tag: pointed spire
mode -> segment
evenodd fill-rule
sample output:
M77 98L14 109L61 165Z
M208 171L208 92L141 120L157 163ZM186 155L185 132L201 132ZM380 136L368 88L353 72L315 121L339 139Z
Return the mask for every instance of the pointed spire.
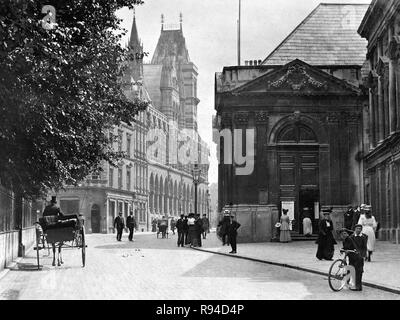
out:
M161 30L165 29L164 28L164 14L161 14Z
M132 25L131 32L129 40L129 44L130 48L135 49L141 48L140 47L140 43L137 28L136 24L136 20L135 9L133 9L134 11L133 21Z
M180 30L182 30L183 18L182 12L180 12Z

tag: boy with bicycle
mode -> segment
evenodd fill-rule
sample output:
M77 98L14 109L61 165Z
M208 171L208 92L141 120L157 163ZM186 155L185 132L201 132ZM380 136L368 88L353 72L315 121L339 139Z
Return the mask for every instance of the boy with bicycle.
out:
M355 232L351 235L349 235L350 231L344 228L341 233L343 240L343 250L355 250L355 253L350 252L348 255L349 259L349 265L353 266L356 272L355 287L354 289L350 288L351 290L356 291L362 291L362 277L364 264L364 260L367 252L367 242L368 236L362 233L362 225L358 224L355 227Z

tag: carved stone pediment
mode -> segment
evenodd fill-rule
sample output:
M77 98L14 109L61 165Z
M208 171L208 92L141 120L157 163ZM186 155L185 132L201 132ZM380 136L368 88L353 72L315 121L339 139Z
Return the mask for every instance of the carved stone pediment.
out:
M305 66L298 64L294 64L288 68L285 74L277 80L273 81L269 81L267 84L268 88L290 88L294 91L299 91L305 88L311 88L327 90L328 87L326 81L319 81L314 77L308 73Z
M318 68L309 65L302 61L297 59L273 71L268 72L232 91L232 94L245 94L260 93L294 95L325 95L341 93L358 94L360 89L348 83L325 72Z

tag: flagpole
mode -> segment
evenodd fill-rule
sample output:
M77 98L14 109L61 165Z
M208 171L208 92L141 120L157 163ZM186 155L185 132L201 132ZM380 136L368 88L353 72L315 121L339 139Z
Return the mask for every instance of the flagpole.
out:
M241 0L239 0L239 11L238 28L238 49L237 47L238 53L238 66L242 65L241 64Z

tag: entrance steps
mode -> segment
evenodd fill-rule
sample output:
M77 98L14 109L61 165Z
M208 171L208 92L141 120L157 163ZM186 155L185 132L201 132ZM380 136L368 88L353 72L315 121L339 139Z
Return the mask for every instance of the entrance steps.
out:
M316 241L318 237L316 234L314 234L310 236L306 236L295 231L291 231L291 235L292 241Z

